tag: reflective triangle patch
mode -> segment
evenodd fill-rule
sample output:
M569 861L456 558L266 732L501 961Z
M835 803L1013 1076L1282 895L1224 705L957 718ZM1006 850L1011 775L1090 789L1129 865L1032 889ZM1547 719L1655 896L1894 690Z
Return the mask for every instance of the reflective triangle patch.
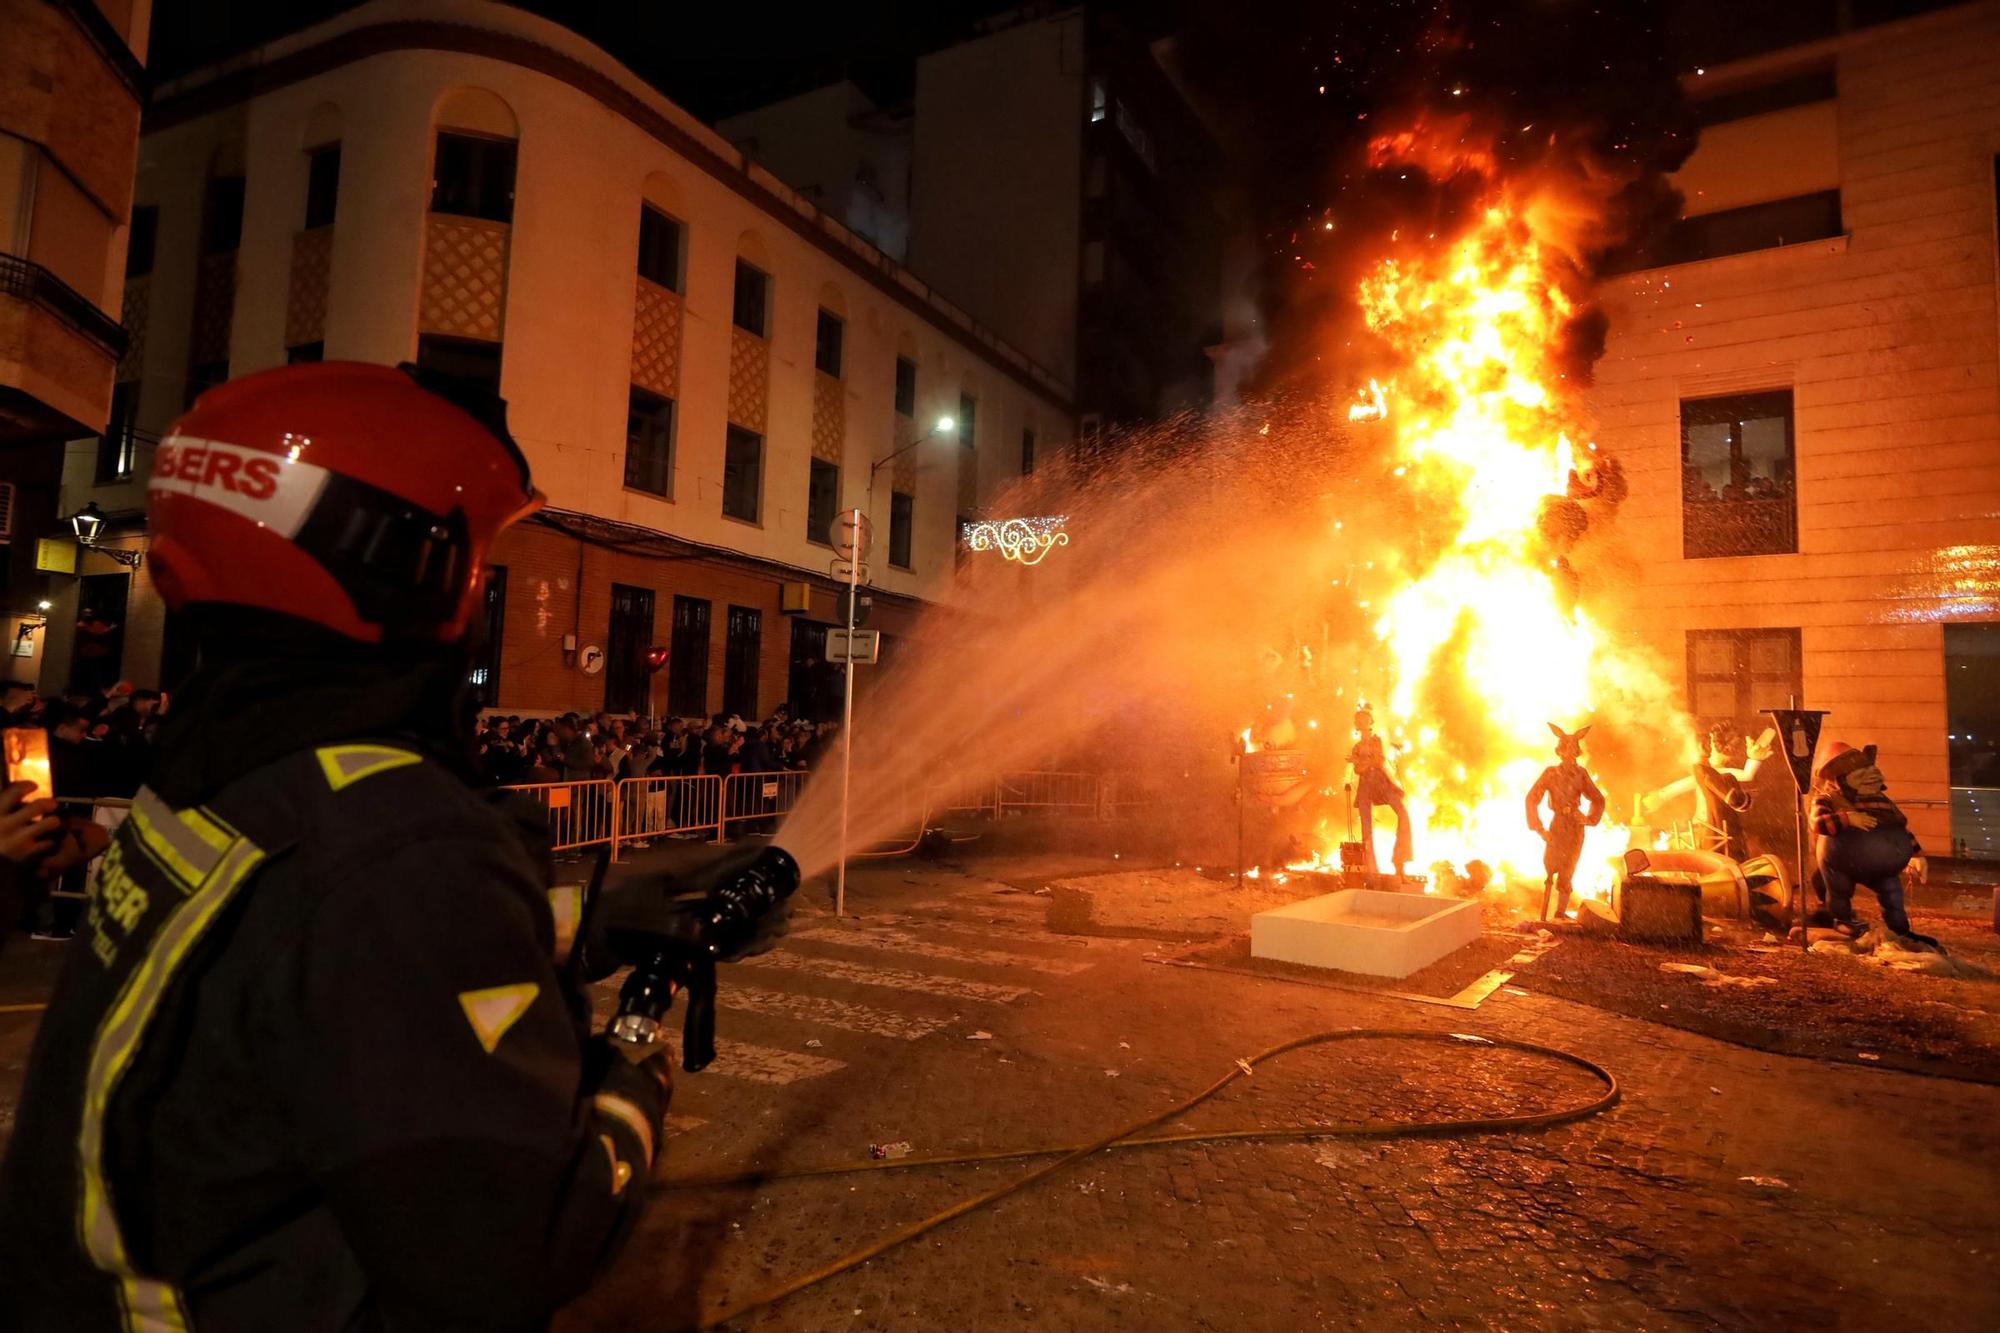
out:
M324 774L332 790L337 792L354 783L381 772L422 762L420 756L407 750L375 745L343 745L324 747L316 752Z
M528 1009L539 993L539 984L530 982L460 992L458 999L477 1038L487 1052L492 1053L504 1035Z

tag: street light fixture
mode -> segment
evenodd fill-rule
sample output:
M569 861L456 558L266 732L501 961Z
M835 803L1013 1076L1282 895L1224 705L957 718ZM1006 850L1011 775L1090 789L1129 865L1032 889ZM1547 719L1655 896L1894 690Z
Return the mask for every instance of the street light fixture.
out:
M95 502L91 501L67 520L79 542L120 564L129 568L136 568L142 561L141 551L114 547L97 547L97 542L108 518Z
M91 501L68 519L75 535L82 544L90 546L95 544L105 521L105 516L95 502Z
M955 419L949 415L943 415L938 418L931 430L872 464L870 476L870 489L871 495L875 478L881 468L903 454L937 436L955 434L956 426Z

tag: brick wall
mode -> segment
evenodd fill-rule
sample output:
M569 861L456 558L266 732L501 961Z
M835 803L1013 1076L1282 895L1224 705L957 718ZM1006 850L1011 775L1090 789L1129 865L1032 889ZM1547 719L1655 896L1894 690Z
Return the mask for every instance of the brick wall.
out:
M754 608L762 613L757 711L760 718L786 700L790 673L792 620L780 607L782 584L803 576L718 557L665 560L602 548L530 523L506 533L491 560L509 570L500 659L499 709L521 711L585 711L604 707L605 674L587 675L562 653L563 635L575 632L579 647L607 645L613 583L654 590L654 643L670 644L674 596L698 597L711 601L708 712L722 708L728 607ZM869 626L895 637L908 632L916 620L919 604L877 598ZM837 591L828 580L815 580L809 619L831 624L835 620ZM670 668L654 676L655 712L664 711Z

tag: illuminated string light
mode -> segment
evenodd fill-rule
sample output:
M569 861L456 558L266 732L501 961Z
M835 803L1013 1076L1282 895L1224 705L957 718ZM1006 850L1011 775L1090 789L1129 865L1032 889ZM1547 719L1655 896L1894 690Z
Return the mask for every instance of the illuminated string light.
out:
M1069 545L1069 536L1065 530L1066 516L1056 515L984 521L968 524L965 531L965 543L974 552L998 551L1005 559L1028 566L1039 564L1053 548Z

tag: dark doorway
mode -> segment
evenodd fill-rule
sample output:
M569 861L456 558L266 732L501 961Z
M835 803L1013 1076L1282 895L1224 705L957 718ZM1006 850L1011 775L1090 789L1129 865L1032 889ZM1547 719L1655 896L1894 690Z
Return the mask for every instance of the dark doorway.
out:
M674 600L674 617L670 650L668 711L672 716L707 718L711 604L708 600L677 595Z
M652 642L654 615L654 595L651 589L613 583L611 591L610 621L606 645L605 684L605 708L606 712L650 715L649 683L650 676L644 654Z
M126 613L131 575L119 573L82 576L69 686L74 691L102 691L118 681L122 665Z
M841 716L844 700L844 668L826 662L827 624L796 618L792 623L788 697L794 718L813 721L837 720Z
M748 722L758 720L759 660L761 645L761 611L730 605L728 612L725 667L722 708L724 712L736 715Z

